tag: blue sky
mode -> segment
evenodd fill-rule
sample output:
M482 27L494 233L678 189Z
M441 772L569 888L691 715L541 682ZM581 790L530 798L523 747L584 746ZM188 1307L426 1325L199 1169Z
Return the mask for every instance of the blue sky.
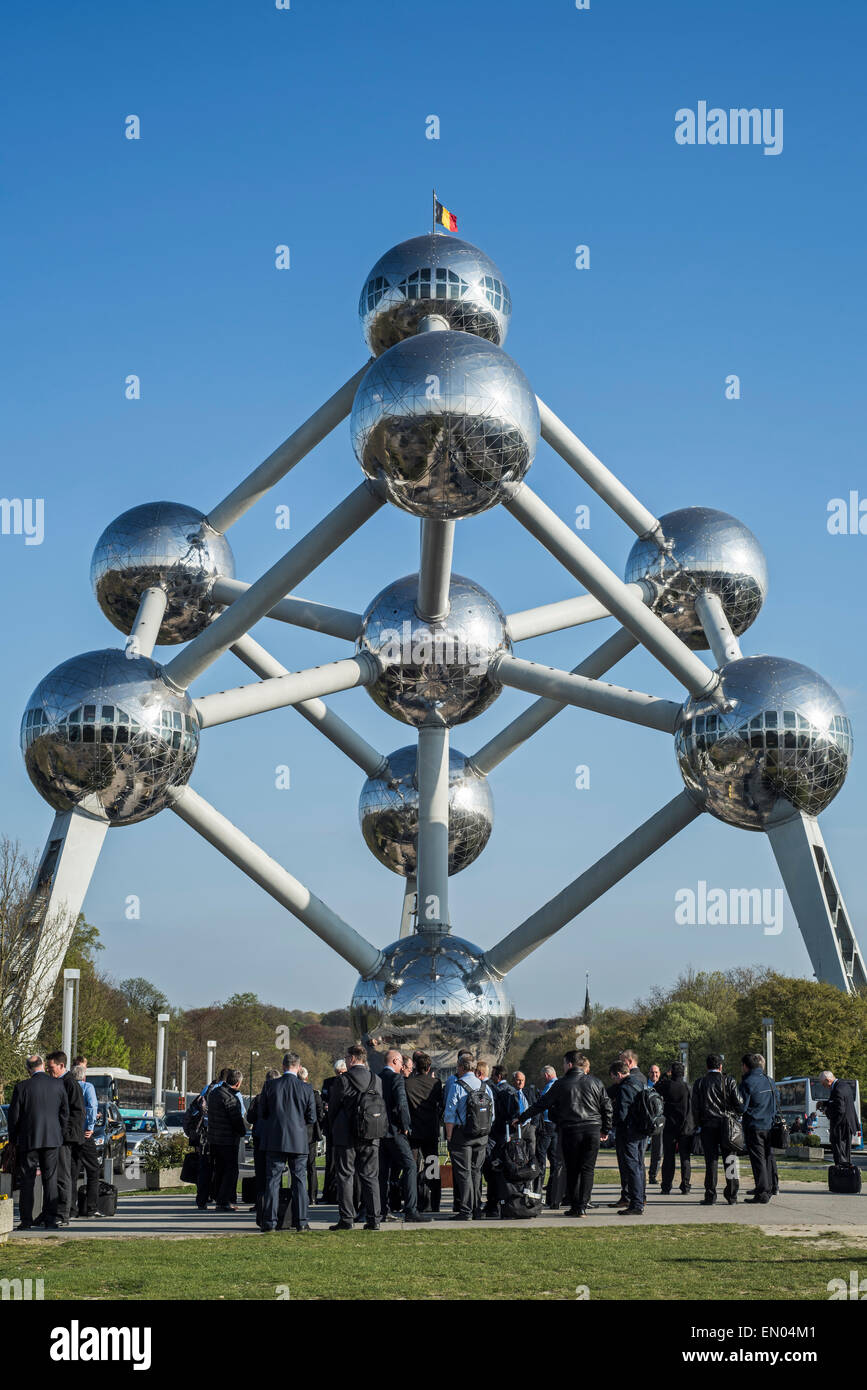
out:
M5 336L2 366L3 495L45 498L45 543L0 536L6 670L0 697L3 831L41 848L52 816L27 779L16 741L21 709L40 676L74 653L121 643L89 591L89 555L105 524L132 505L165 497L209 509L365 360L355 307L367 270L389 245L428 229L431 186L458 215L460 232L499 262L515 306L507 347L541 395L656 513L699 502L733 512L754 528L769 558L770 597L743 648L803 660L837 687L855 724L856 757L847 785L821 822L855 924L867 906L861 863L867 804L858 746L867 677L861 610L867 537L827 534L827 501L867 487L863 453L864 17L853 5L734 1L711 12L686 0L517 3L295 0L286 12L263 0L70 6L52 1L5 17ZM179 1004L202 1003L242 988L297 1007L334 1008L349 998L354 973L168 812L143 825L111 831L85 906L104 937L107 970L151 977ZM493 774L496 826L486 854L451 883L454 931L490 945L679 790L669 737L571 710ZM563 1014L580 1005L586 968L596 1000L624 1003L688 965L710 968L757 962L809 976L809 962L790 911L782 934L675 926L674 893L705 878L711 885L776 888L781 883L766 840L704 818L515 971L511 991L523 1016ZM207 732L192 784L361 931L381 945L397 936L403 883L372 860L356 826L362 774L292 711L282 711ZM360 480L345 424L230 533L240 577L252 580L286 548L273 508L288 503L296 540ZM488 588L508 612L570 595L576 585L507 515L497 511L459 524L454 567ZM417 524L390 507L299 588L303 595L357 609L417 562ZM784 150L677 145L674 112L699 103L784 109ZM590 544L620 572L633 538L544 444L527 481L566 519L590 502ZM336 640L264 623L255 634L292 669L347 654ZM386 753L412 740L358 690L332 698L334 707ZM521 645L519 654L569 668L612 629L603 623ZM471 754L530 699L507 691L482 718L455 731L453 745ZM612 679L676 699L672 678L641 653L619 667ZM201 694L243 682L243 667L227 656L193 690ZM274 269L274 246L291 246L291 270ZM140 375L141 400L124 400L124 377ZM291 766L291 790L275 789L274 767ZM590 270L574 269L576 244L590 245ZM141 140L123 138L127 115L141 117ZM741 377L741 400L725 399L727 374ZM574 789L576 765L590 765L590 789ZM123 916L128 894L141 897L139 921ZM424 138L428 115L440 116L440 140Z

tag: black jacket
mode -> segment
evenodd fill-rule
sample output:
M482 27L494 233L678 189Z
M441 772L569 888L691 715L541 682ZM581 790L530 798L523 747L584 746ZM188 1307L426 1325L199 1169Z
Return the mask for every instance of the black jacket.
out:
M411 1145L414 1149L436 1144L439 1138L440 1128L444 1104L442 1082L430 1071L426 1073L413 1072L405 1083L405 1090L411 1118Z
M352 1066L336 1080L329 1093L329 1121L333 1145L340 1147L356 1147L358 1143L355 1134L355 1113L358 1096L370 1086L371 1072L367 1066ZM383 1092L381 1078L374 1077L374 1092L382 1096Z
M512 1136L509 1127L511 1121L517 1118L519 1113L519 1104L517 1090L503 1079L497 1083L489 1082L488 1084L494 1096L494 1113L491 1130L491 1138L496 1141L503 1142Z
M59 1148L62 1144L69 1113L66 1090L61 1080L53 1078L43 1071L34 1073L28 1078L17 1083L14 1089L8 1115L9 1140L22 1152L43 1148Z
M656 1089L662 1097L665 1120L665 1130L669 1135L676 1136L691 1129L690 1105L691 1097L689 1085L682 1079L672 1079L664 1077L656 1084Z
M604 1085L597 1077L572 1068L554 1082L550 1089L534 1101L522 1118L531 1118L547 1110L550 1119L559 1127L567 1127L575 1125L598 1125L605 1133L611 1128L613 1115L612 1101Z
M224 1083L209 1091L206 1097L208 1130L208 1141L211 1146L231 1145L247 1132L238 1094ZM260 1120L262 1107L260 1102Z
M85 1110L84 1095L81 1087L68 1070L59 1078L66 1092L69 1114L64 1129L64 1142L69 1144L83 1142L85 1125Z
M628 1138L635 1138L635 1132L629 1123L629 1113L636 1097L646 1088L646 1079L636 1067L620 1082L615 1084L609 1093L613 1106L613 1122L619 1135Z
M838 1080L832 1085L830 1096L826 1106L830 1129L844 1133L855 1134L859 1127L855 1109L853 1088L850 1082L843 1080Z
M698 1126L718 1125L725 1114L738 1116L742 1113L743 1105L735 1079L716 1071L708 1071L695 1082L692 1089L691 1109L694 1121Z
M388 1137L393 1138L401 1134L408 1134L411 1128L411 1117L406 1095L405 1082L402 1072L395 1072L385 1066L379 1076L385 1101L388 1124Z

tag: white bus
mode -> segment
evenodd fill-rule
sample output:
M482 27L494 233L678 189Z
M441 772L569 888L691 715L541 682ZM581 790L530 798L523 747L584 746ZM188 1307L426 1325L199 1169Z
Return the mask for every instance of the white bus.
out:
M830 1132L829 1123L824 1107L830 1096L830 1089L817 1077L784 1077L777 1083L780 1091L781 1109L794 1140L797 1141L798 1134L816 1134L824 1146L830 1146ZM857 1080L850 1080L854 1093L855 1112L859 1120L859 1126L853 1141L853 1147L860 1147L864 1144L860 1116L860 1088Z
M133 1074L123 1068L101 1066L88 1064L87 1078L94 1086L99 1103L114 1102L122 1113L129 1110L139 1111L152 1108L153 1100L153 1083L150 1077Z

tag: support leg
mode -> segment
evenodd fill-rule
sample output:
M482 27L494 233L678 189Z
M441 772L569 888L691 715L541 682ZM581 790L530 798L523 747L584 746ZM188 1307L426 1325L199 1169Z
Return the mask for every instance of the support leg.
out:
M424 725L419 730L417 772L419 799L418 842L418 929L426 931L449 931L448 886L449 784L449 730L441 725Z

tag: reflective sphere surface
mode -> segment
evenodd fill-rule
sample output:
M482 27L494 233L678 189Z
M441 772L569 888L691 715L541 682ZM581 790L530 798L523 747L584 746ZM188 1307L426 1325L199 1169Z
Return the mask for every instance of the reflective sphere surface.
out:
M721 670L722 692L732 708L723 713L707 699L690 698L684 706L682 722L675 739L676 753L686 787L697 803L723 821L745 829L762 830L772 816L776 823L801 812L815 816L825 809L843 785L851 759L853 743L850 723L835 690L815 672L796 662L770 656L753 656L729 663Z
M467 579L453 573L449 589L450 611L442 623L424 623L415 612L419 576L413 573L388 586L374 600L364 615L357 650L370 652L384 664L383 674L366 689L381 709L403 722L418 726L430 720L452 726L476 717L494 701L502 687L487 671L493 658L512 649L506 630L506 617L488 592Z
M504 279L494 262L476 247L454 236L436 233L413 238L391 248L373 267L360 294L359 312L365 339L375 357L396 343L416 333L420 319L432 313L444 317L452 328L471 333L500 345L505 339L511 315L511 300Z
M412 745L390 754L388 759L390 776L368 778L363 787L359 803L359 817L363 837L376 858L389 869L406 877L414 876L417 870L418 792L416 777L417 745ZM488 778L473 769L463 754L450 747L449 754L449 820L448 871L451 876L471 864L485 848L493 828L493 801Z
M82 803L117 826L143 820L164 807L168 788L185 785L193 769L198 747L199 722L190 696L174 691L164 680L161 667L147 657L127 658L123 651L112 649L89 652L60 664L40 682L27 703L20 736L28 774L40 794L58 811L67 811Z
M653 541L637 539L627 560L625 578L627 583L647 578L666 581L666 591L655 603L654 610L693 650L708 649L708 643L695 609L695 599L702 590L708 590L719 596L732 630L737 637L754 622L766 597L768 582L766 561L758 541L749 528L725 512L693 506L671 512L659 518L665 538L673 544L673 552L664 557Z
M501 502L505 484L522 480L535 455L539 434L539 414L534 394L522 370L499 348L465 332L430 331L398 343L370 366L356 393L351 420L352 445L367 477L384 482L390 501L420 518L453 519L477 514Z
M454 1068L459 1050L470 1048L477 1059L495 1065L503 1059L514 1029L514 1010L501 984L490 975L482 979L480 994L469 992L467 982L479 965L481 950L454 935L414 934L385 948L390 974L385 980L358 980L350 1005L352 1029L365 1041L369 1038L383 1039L380 1046L428 1052L436 1070Z
M91 563L91 582L100 607L115 627L128 634L132 627L143 592L150 587L163 587L168 599L158 638L159 644L175 644L186 641L201 631L221 608L210 601L210 591L217 577L234 577L234 559L227 539L206 526L204 514L189 506L169 502L142 504L122 514L106 528L98 540Z

